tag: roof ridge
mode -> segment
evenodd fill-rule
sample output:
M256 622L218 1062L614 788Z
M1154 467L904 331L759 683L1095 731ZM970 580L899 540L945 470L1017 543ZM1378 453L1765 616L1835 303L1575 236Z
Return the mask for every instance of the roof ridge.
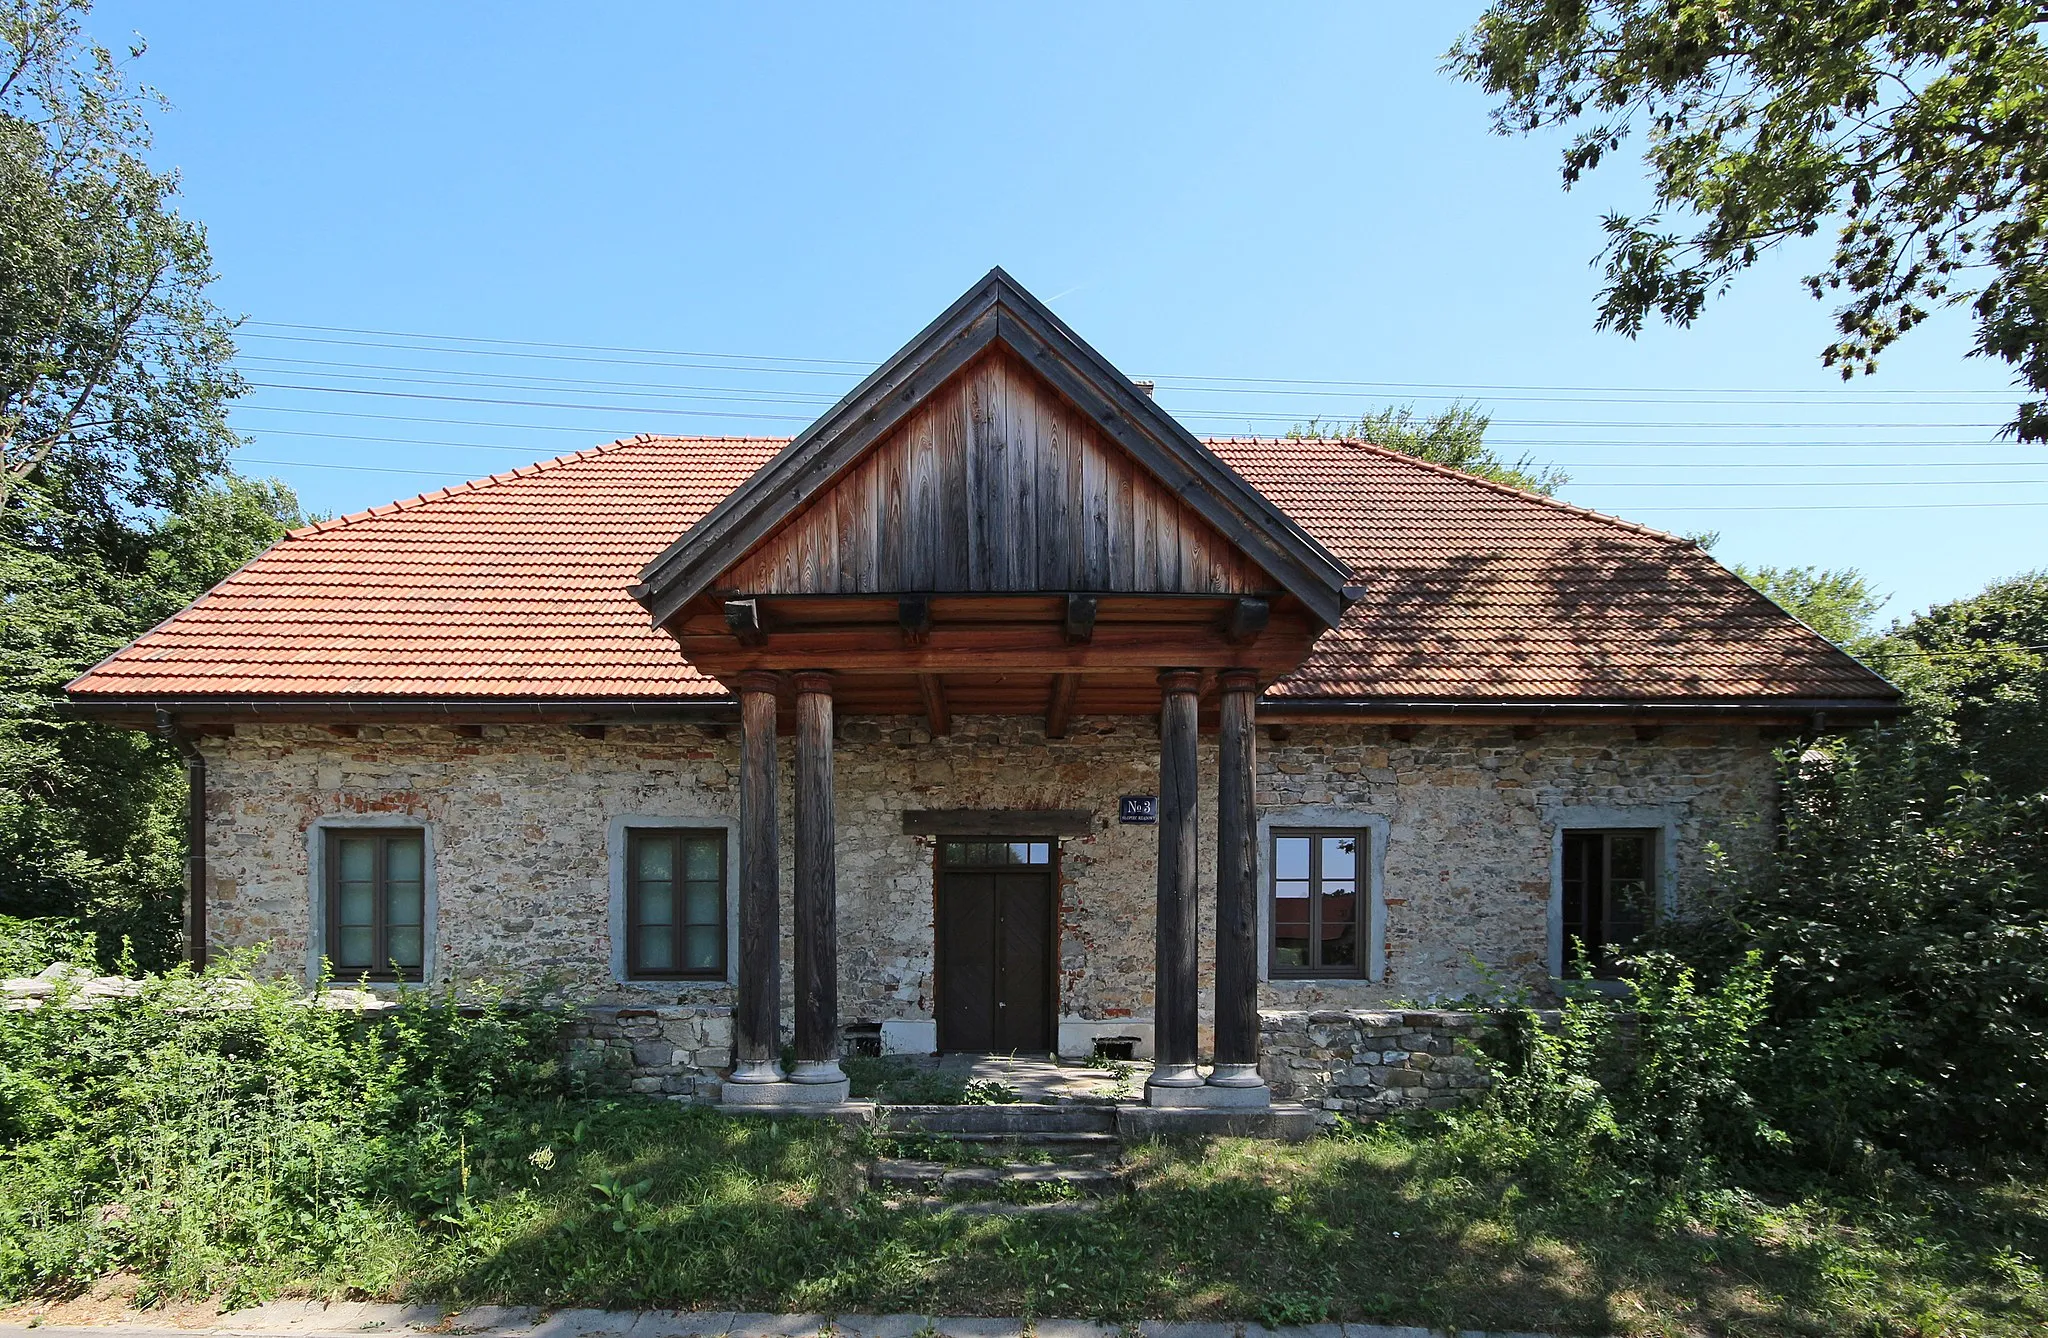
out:
M1275 445L1313 441L1370 452L1380 457L1416 467L1524 500L1540 503L1557 509L1686 548L1697 549L1698 544L1687 538L1592 509L1575 505L1536 491L1516 487L1395 450L1361 438L1309 437L1250 437L1230 436L1204 439L1210 442L1234 442Z

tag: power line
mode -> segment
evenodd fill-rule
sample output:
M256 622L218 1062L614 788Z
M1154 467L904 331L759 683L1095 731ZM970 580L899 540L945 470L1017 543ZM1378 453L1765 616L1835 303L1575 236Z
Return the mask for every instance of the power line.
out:
M1916 461L1810 461L1752 460L1698 462L1666 460L1634 461L1571 461L1567 466L1573 470L1638 469L1688 470L1710 469L1829 470L1904 470L1919 469L2008 468L2032 462L2009 460L1940 460ZM404 438L266 427L257 429L266 436L299 437L315 439L379 443L393 446L474 449L529 452L531 447L514 444Z
M2021 508L2048 507L2048 501L2038 502L1989 502L1752 505L1657 507L1660 511L1696 512L1764 511L1899 510L1943 509L1987 507L2012 507ZM357 472L433 477L461 477L461 471L453 470L438 471L362 465L347 465L325 462L277 460L243 456L237 462L287 468L316 468Z
M281 335L250 332L245 337L326 345L428 351L465 356L547 360L608 365L651 367L675 367L704 370L777 375L803 375L838 378L843 380L857 379L858 373L832 371L819 368L740 367L725 363L667 362L553 353L524 353L505 350L448 348L427 349L416 345L397 345L369 341L307 336Z
M445 368L400 366L316 359L297 359L252 355L258 362L291 364L287 367L267 367L259 370L275 374L312 375L291 370L295 367L339 368L378 372L448 373L453 377L445 384L490 386L497 382L512 381L516 383L503 388L553 388L518 383L513 374ZM759 393L764 387L705 386L662 382L623 382L591 378L529 376L526 380L562 385L622 390L637 389L677 391L727 392L742 395ZM840 397L831 394L784 391L792 400L830 405ZM469 380L476 377L488 377L490 381ZM347 379L384 379L351 377ZM343 375L339 371L327 375Z
M1597 488L1662 488L1685 487L1722 488L1765 488L1778 489L1798 487L1910 487L1965 486L1979 487L2048 484L2048 477L2018 479L1933 479L1845 481L1792 479L1752 481L1664 480L1617 481L1582 485Z
M1203 385L1348 387L1368 390L1555 391L1595 394L1713 394L1720 395L1787 394L1833 399L1856 394L1886 397L1936 394L2010 398L2025 391L1963 388L1937 389L1874 387L1845 390L1814 388L1583 386L1500 383L1451 383L1227 376L1162 373L1150 378L1159 383L1174 382L1191 389ZM802 372L801 364L855 369L824 374L846 377L863 375L880 364L867 360L743 354L529 340L251 320L242 331L254 338L296 339L302 342L335 342L294 336L262 334L247 327L376 336L388 339L431 340L445 344L486 344L505 348L548 349L637 354L658 358L712 358L768 364L760 368L731 369ZM425 351L487 356L489 350L450 348ZM412 349L418 345L369 345ZM544 356L512 353L505 356Z
M389 376L394 372L430 374L450 378L426 384L487 385L518 379L511 374L449 368L353 362L324 359L298 359L251 353L242 360L289 365L259 370L290 375L306 375L292 368L348 369L386 374L376 378L347 375L349 379L408 381L412 378ZM1704 405L1741 403L1796 407L1816 407L1812 400L1776 399L1596 397L1565 395L1490 395L1489 402L1658 405L1663 404ZM722 392L740 395L759 393L764 387L705 386L650 382L625 382L591 378L529 377L528 381L552 382L553 386L513 385L506 388L549 389L562 385L599 388L621 393L637 390L664 392ZM1167 388L1177 392L1252 395L1301 399L1381 399L1375 392L1341 392L1193 385ZM838 398L829 394L806 394L790 391L791 398L773 402L833 403ZM1917 401L1921 405L1983 406L1972 400L1939 399ZM1461 400L1466 396L1426 394L1418 398ZM1829 405L1862 402L1842 398ZM347 376L346 372L329 370L325 375ZM491 377L489 382L474 381L474 377Z
M720 416L709 410L666 409L610 404L589 404L474 396L458 396L328 385L296 385L251 381L254 388L303 393L320 393L554 409L568 411L653 413L680 416ZM1776 429L1783 430L1810 426L1837 429L1873 430L1997 428L1997 423L1906 423L1688 422L1495 419L1507 426L1636 429L1678 428L1692 430ZM1289 414L1200 411L1187 416L1236 419L1256 419L1300 422L1299 415ZM721 416L776 421L815 421L812 417L736 412Z
M247 325L271 328L309 330L331 333L365 334L407 339L430 339L445 342L464 342L523 347L564 348L586 351L639 353L662 356L713 357L773 363L792 362L841 365L872 370L876 363L858 360L721 353L701 351L656 349L580 344L555 341L529 341L477 336L446 335L252 320Z

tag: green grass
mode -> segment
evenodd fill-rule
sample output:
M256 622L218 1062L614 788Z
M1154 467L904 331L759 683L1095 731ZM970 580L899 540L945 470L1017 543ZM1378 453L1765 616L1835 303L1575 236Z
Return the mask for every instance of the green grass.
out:
M1535 1188L1512 1174L1489 1174L1445 1136L1388 1130L1288 1147L1233 1139L1203 1146L1147 1146L1132 1153L1139 1190L1084 1216L968 1217L890 1205L862 1182L868 1139L821 1122L728 1117L714 1111L630 1101L557 1108L468 1168L467 1195L423 1221L397 1211L363 1212L259 1263L221 1261L175 1285L247 1296L295 1292L469 1304L719 1307L796 1312L905 1312L1249 1319L1280 1323L1339 1319L1569 1333L2036 1335L2048 1328L2048 1183L2016 1181L1963 1188L1899 1181L1881 1197L1765 1199L1729 1192L1688 1213Z
M918 1066L901 1057L847 1057L841 1064L849 1079L850 1094L853 1099L879 1099L894 1105L963 1105L1010 1104L1018 1101L1017 1091L999 1082L974 1079Z

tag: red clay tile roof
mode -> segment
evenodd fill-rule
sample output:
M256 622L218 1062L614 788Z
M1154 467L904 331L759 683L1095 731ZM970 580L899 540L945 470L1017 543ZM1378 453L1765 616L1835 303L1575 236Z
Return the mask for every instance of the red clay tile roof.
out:
M642 566L785 444L780 439L639 437L298 530L183 610L70 685L77 700L282 697L689 700L724 692L687 665L628 592ZM1271 689L1275 697L1514 702L1891 699L1890 686L1786 615L1688 542L1356 443L1226 439L1210 443L1217 454L1357 572L1366 592L1296 674Z

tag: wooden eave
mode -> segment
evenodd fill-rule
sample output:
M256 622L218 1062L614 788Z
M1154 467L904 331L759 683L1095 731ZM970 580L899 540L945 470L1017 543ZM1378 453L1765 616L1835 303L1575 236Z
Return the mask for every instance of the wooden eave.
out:
M1233 470L998 267L644 568L632 592L662 628L714 587L720 576L814 499L872 446L956 374L997 343L1009 349L1114 442L1262 569L1323 628L1335 626L1347 602L1348 570L1313 538Z

